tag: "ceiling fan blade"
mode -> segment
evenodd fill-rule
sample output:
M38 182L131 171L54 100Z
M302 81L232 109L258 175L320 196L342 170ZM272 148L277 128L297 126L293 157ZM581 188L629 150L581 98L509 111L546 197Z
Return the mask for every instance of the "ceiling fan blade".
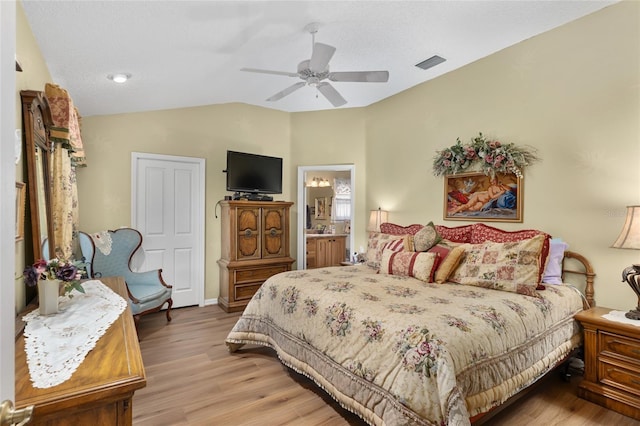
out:
M345 82L387 82L389 78L389 71L355 71L353 72L331 72L328 77L330 81Z
M337 91L332 85L326 82L322 82L318 84L317 88L334 107L338 107L343 105L347 103L347 102Z
M268 101L276 101L288 95L306 85L306 83L304 82L298 82L275 94L267 99L265 100Z
M330 60L335 52L336 48L322 43L315 43L313 46L313 50L309 65L310 70L314 72L323 72L327 67Z
M296 73L286 72L280 71L276 71L260 69L250 68L241 68L240 71L259 73L267 74L280 75L292 77L298 77L300 76Z

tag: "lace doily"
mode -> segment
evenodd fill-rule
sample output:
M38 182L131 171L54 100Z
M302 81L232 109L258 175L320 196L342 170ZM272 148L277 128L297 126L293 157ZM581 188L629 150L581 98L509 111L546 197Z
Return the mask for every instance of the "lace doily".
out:
M111 234L107 231L102 231L90 235L96 248L98 248L102 254L106 256L110 254L112 246L112 241Z
M96 279L82 283L85 295L74 290L74 297L63 296L59 297L59 313L54 315L40 316L37 309L24 316L23 320L27 323L24 330L26 356L31 380L35 388L49 388L60 384L69 379L96 343L127 306L127 301Z
M640 327L640 320L636 320L630 319L625 316L626 312L613 310L608 313L603 315L603 318L607 319L611 321L623 323Z

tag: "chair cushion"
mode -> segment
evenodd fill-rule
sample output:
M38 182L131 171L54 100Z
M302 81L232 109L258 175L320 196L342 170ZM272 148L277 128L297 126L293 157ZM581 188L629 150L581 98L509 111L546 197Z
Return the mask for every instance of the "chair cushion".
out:
M169 289L160 285L128 285L128 289L132 296L138 299L139 303L144 303L150 301L162 299L163 295L167 293L167 298L171 296L171 289Z
M171 295L169 291L164 296L157 299L147 301L143 303L135 304L129 299L129 304L133 315L137 315L145 312L159 307L166 303L170 298Z

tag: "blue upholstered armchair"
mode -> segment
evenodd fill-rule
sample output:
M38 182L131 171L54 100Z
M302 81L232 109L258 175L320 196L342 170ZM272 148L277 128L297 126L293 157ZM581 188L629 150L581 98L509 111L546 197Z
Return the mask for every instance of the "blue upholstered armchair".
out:
M166 302L168 304L166 312L167 321L171 321L170 311L172 306L172 286L166 284L162 277L162 269L143 272L133 272L130 268L131 259L142 243L142 236L139 231L131 228L123 228L116 230L103 232L92 235L83 232L79 232L79 242L83 256L89 264L86 269L91 277L96 278L111 276L122 276L126 283L129 296L129 302L135 321L139 321L141 316L150 313L159 311Z

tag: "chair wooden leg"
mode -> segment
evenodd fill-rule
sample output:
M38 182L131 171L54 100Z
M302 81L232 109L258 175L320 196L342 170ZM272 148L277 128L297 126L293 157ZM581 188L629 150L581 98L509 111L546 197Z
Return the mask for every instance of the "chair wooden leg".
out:
M168 306L166 312L167 321L170 322L172 319L170 315L171 308L173 303L173 301L170 297L170 299L168 299Z

